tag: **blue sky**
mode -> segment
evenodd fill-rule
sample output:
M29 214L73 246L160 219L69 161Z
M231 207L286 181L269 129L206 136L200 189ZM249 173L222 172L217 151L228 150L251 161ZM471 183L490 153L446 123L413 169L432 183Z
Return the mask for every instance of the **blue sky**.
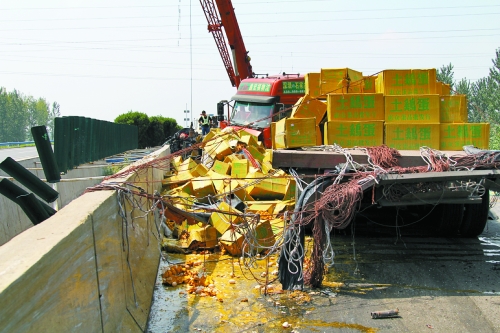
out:
M215 114L217 101L231 98L235 91L230 83L212 36L207 31L207 24L199 0L135 0L107 1L1 0L0 5L0 86L60 103L63 116L76 115L111 121L121 114L131 110L173 118L183 125L184 109L192 110L192 117L196 119L202 110ZM449 63L455 65L455 79L467 78L473 81L486 76L496 49L500 48L500 1L412 1L254 0L232 0L254 72L273 74L284 72L297 73L317 72L322 68L348 67L370 75L385 69L437 68Z

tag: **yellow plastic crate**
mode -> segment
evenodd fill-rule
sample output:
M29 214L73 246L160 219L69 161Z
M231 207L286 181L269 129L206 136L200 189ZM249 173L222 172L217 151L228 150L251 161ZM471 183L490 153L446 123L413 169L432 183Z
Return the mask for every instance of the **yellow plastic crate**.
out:
M342 121L346 120L351 121L363 121L384 120L384 98L383 94L368 93L364 94L360 93L354 93L350 94L327 94L327 115L328 121Z
M472 145L481 149L489 149L490 127L490 123L464 123L460 124L456 123L446 123L440 125L440 150L463 150L463 146L468 145Z
M440 123L440 108L439 95L434 94L432 95L397 95L385 96L385 120L388 124L390 122L401 123Z
M412 95L435 94L437 93L436 86L436 69L402 69L400 70L385 70L378 74L375 85L377 93L382 93L385 95Z
M435 149L439 149L440 145L440 123L422 123L418 124L400 123L385 123L385 138L384 143L388 146L400 150L419 150L421 147L426 146Z
M324 124L324 144L327 145L337 144L346 148L351 148L355 146L361 146L365 147L370 146L377 146L383 144L383 121L330 121Z
M468 120L467 99L466 95L458 95L444 96L445 95L439 97L440 103L440 123L466 123Z

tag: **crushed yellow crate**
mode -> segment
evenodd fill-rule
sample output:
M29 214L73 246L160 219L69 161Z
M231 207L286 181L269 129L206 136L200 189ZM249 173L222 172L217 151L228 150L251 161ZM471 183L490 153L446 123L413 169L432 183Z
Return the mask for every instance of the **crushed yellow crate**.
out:
M282 200L278 202L277 202L275 206L274 213L273 211L274 216L277 216L282 213L286 210L293 210L295 200Z
M458 95L444 96L445 95L439 97L440 103L440 123L466 123L468 120L467 99L466 95Z
M182 171L178 173L177 174L163 180L163 184L173 183L178 182L183 182L188 181L194 178L190 171Z
M189 234L189 240L188 238L189 243L196 241L201 243L199 247L211 248L215 247L218 243L217 236L217 230L213 227L209 225L201 226L196 225L192 226L189 226L188 230Z
M269 221L274 235L277 236L282 234L284 229L284 220L281 218L277 218Z
M385 95L413 95L436 94L436 69L404 69L396 70L390 69L392 70L385 70L378 74L375 84L376 93L382 93Z
M263 161L267 161L271 163L272 163L272 149L266 149L265 154L264 152L264 157Z
M192 171L192 175L195 177L201 177L205 176L208 172L209 169L203 164L199 163L196 168Z
M355 146L367 147L370 146L377 146L383 144L384 137L383 134L384 132L383 121L330 121L324 124L324 145L330 145L337 144L345 148L351 148Z
M336 69L328 68L324 69L322 68L320 72L320 94L325 95L331 93L361 93L363 84L363 77L362 73L348 68L334 68Z
M183 192L191 196L193 196L195 194L193 190L192 182L190 181L179 187L178 188L179 191L182 192Z
M275 142L276 149L285 148L293 148L311 146L316 146L316 130L320 130L316 125L316 118L284 118L276 123Z
M208 150L208 152L206 148L205 150L213 159L224 160L224 158L228 155L232 154L233 152L229 144L229 141L220 138L214 140L213 143Z
M296 183L295 179L289 179L287 185L283 199L284 200L294 200L296 195Z
M239 178L243 178L247 176L249 169L249 161L246 159L239 159L233 161L231 171L231 176L234 177Z
M244 158L241 154L237 154L233 153L234 154L229 155L224 158L224 162L227 163L232 164L233 162L238 160Z
M319 125L322 120L323 119L327 109L327 104L321 101L316 99L312 99L309 95L305 95L297 101L292 109L291 118L307 118L316 117L316 125Z
M222 235L230 228L232 224L238 224L243 222L243 218L239 215L227 214L228 213L241 214L243 213L234 208L228 205L226 202L223 201L218 204L218 210L221 212L212 212L210 216L210 224Z
M273 167L271 162L267 161L263 161L261 164L261 169L264 174L268 174L269 172L273 170Z
M445 123L440 125L440 150L463 150L463 146L468 145L472 145L481 149L489 149L490 129L490 123L464 123L460 124L456 123Z
M363 76L363 93L375 93L375 81L377 77L376 75L371 75L373 76Z
M386 123L390 122L399 123L440 123L440 108L439 95L434 94L432 95L397 95L385 96L385 119Z
M180 164L177 171L179 172L188 171L190 172L196 168L198 164L197 165L196 161L191 158L188 158Z
M287 178L270 177L265 179L254 185L251 189L249 193L253 198L267 200L273 200L277 199L282 200L286 193L288 182Z
M247 201L248 207L246 211L246 212L250 212L254 213L261 212L268 212L266 213L272 214L276 205L276 203L258 203L260 202L248 203Z
M224 188L224 181L230 178L228 175L225 175L219 174L211 170L210 169L207 173L206 177L209 177L212 181L215 189L218 193L222 192Z
M184 192L178 192L176 197L173 201L174 206L182 210L186 210L191 209L193 202L195 202L195 196L189 194Z
M244 188L247 194L251 197L251 192L253 189L255 185L254 184L257 180L262 178L266 176L261 172L249 169L249 172L245 180L239 180L240 183L244 184Z
M231 180L225 184L222 192L233 192L236 197L242 201L253 201L254 199L246 190L245 185L247 185L247 182L243 180Z
M313 73L308 73L304 75L305 89L305 94L310 96L312 98L316 98L320 97L320 74L319 72L315 72Z
M207 142L211 140L220 133L220 129L218 128L212 128L207 135L204 136L202 142Z
M248 146L247 149L254 159L260 162L262 162L264 158L265 149L263 148L258 147L254 146Z
M239 141L243 142L249 146L254 146L258 147L260 146L257 137L243 130L241 130L237 133L241 136L240 137Z
M384 98L383 94L367 93L354 93L350 94L327 94L327 117L328 121L346 121L362 121L385 120L384 105Z
M385 138L384 143L388 146L400 150L419 150L421 147L426 146L435 149L439 149L440 143L440 123L430 123L426 124L422 123L417 124L395 123L385 123Z
M211 169L215 172L219 174L225 175L230 174L231 166L231 164L227 163L217 160L215 160L213 165Z
M273 246L275 242L274 234L270 222L266 220L260 223L256 226L254 231L248 231L254 234L248 236L249 243L245 241L245 236L233 230L228 230L220 237L219 242L227 252L233 256L241 256L243 251L248 252L250 249L255 250L256 254L262 252L265 248Z
M193 191L200 202L207 203L209 203L209 197L207 196L212 196L216 194L216 191L212 180L208 177L198 177L196 178L195 178L191 181L192 185Z
M179 171L179 167L183 161L182 155L181 157L180 155L175 157L171 160L171 164L173 168L175 171Z

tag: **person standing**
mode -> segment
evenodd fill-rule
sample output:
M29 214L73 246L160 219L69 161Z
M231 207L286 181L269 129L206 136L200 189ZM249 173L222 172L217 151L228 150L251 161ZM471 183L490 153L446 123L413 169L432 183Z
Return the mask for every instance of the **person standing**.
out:
M210 121L210 117L207 115L205 110L203 110L199 119L199 123L201 127L202 135L205 136L210 130L210 125L209 127Z

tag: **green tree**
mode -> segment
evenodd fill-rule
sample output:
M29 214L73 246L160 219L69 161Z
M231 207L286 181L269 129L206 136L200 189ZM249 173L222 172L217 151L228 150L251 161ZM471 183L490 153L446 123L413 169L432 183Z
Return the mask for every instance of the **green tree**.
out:
M27 140L32 140L31 128L37 126L47 125L49 118L49 105L45 99L39 97L36 101L31 95L25 99L25 103L27 111L27 121L26 136Z
M150 117L150 120L154 119L152 118L158 119L159 122L161 122L163 130L164 138L163 142L164 141L182 128L180 125L178 125L175 119L161 116Z
M454 74L453 70L454 66L450 63L449 65L444 65L439 69L436 72L436 76L437 80L446 84L449 84L451 89L454 89L454 81L453 76Z
M163 117L159 116L154 116L149 118L150 119L150 123L148 129L148 145L149 147L158 146L164 143L165 141L165 136L163 126Z
M175 119L163 117L164 116L156 116L148 117L145 113L130 111L129 112L118 116L115 120L115 123L119 123L138 126L139 144L139 148L144 148L162 145L166 140L169 137L183 127L178 125Z
M469 122L486 122L490 123L490 149L500 150L500 49L495 50L495 58L492 59L493 66L490 68L488 76L473 82L464 78L457 82L453 80L451 83L456 94L466 94L468 103L468 118ZM453 79L453 65L449 64L440 68L437 72L437 79L450 85L449 81Z
M60 112L60 106L57 102L53 102L51 108L49 112L49 117L47 123L47 130L51 139L53 139L54 129L54 120L56 117L60 117L61 113Z
M9 127L9 141L26 141L26 127L28 118L28 114L26 104L24 100L24 96L19 92L17 90L13 90L9 95L8 101L7 114L7 119Z

